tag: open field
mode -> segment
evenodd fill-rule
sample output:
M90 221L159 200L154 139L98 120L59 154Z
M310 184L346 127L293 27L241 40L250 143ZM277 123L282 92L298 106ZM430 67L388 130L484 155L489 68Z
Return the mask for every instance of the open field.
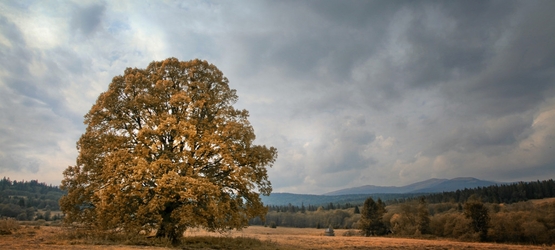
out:
M112 246L102 245L90 245L80 244L77 242L65 239L61 236L62 232L62 228L58 227L48 226L35 227L31 226L23 226L11 235L0 235L0 249L12 249L16 250L33 249L115 249L121 250L136 249L153 249L152 247L132 246L128 246L116 245ZM158 249L166 249L164 248L155 248Z
M529 200L535 205L540 205L552 203L555 203L555 198L546 198L542 199L537 199Z
M324 229L307 229L279 227L275 229L257 226L253 226L240 231L232 231L222 234L212 233L197 229L190 230L185 233L185 237L200 237L205 236L224 237L240 237L255 238L265 242L269 242L270 249L515 249L555 249L555 246L510 245L506 244L460 242L442 239L438 240L377 237L342 236L346 230L337 229L335 238L323 236ZM0 235L0 248L5 249L127 249L169 249L160 247L144 246L109 245L87 245L82 242L65 239L59 236L64 233L61 228L44 226L39 228L29 227L22 227L12 235ZM243 247L236 248L243 249Z
M335 229L336 236L332 237L323 236L324 229L298 228L291 228L279 227L275 229L257 226L252 226L241 231L233 231L224 235L224 237L235 237L239 236L248 237L253 237L262 240L268 240L276 243L285 249L516 249L555 249L555 246L548 247L544 246L532 246L528 245L524 246L503 244L485 243L476 243L452 241L443 239L437 240L415 239L384 237L341 236L348 230L344 229ZM185 236L197 236L208 235L219 236L215 233L209 233L199 229L186 231Z

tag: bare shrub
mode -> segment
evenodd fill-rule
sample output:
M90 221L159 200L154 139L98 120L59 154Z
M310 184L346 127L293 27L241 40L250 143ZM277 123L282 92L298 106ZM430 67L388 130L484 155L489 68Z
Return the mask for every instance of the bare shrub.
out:
M0 235L6 235L11 234L20 228L19 224L15 219L9 218L7 219L0 219Z
M341 235L349 237L352 236L364 236L362 232L358 230L348 230L346 231Z

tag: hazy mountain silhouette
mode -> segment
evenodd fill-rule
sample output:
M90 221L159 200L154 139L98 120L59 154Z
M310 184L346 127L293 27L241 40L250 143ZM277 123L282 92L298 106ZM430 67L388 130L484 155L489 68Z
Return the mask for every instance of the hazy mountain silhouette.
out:
M394 186L381 186L369 185L339 190L323 194L326 195L336 195L359 194L390 194L413 193L430 193L454 191L458 189L471 188L487 186L498 184L497 182L482 180L470 177L459 177L461 178L447 179L437 179L435 178L400 187Z
M455 191L459 189L482 187L501 184L497 182L487 181L469 177L461 177L463 178L445 179L431 179L400 187L392 186L381 186L369 185L339 190L320 195L281 193L273 193L269 196L260 196L265 205L293 205L298 206L311 204L312 205L325 205L331 203L338 203L342 204L347 203L358 204L362 204L367 197L371 196L375 199L380 198L385 201L395 199L417 197L423 194L432 193Z

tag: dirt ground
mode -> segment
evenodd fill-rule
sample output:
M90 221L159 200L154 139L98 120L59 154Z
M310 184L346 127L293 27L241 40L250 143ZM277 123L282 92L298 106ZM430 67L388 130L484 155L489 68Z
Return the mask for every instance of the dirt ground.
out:
M457 249L506 249L510 250L531 249L555 249L555 246L539 246L486 243L472 243L447 240L432 240L383 237L342 236L346 230L335 229L336 237L323 236L324 229L310 229L288 228L279 227L275 229L257 226L253 226L240 231L231 231L223 234L211 233L197 229L188 230L184 237L193 236L238 237L247 237L254 238L275 243L277 249L403 249L440 249L444 250ZM162 248L139 246L111 245L88 245L76 244L59 236L61 232L61 228L44 226L39 228L29 227L22 227L16 232L10 235L0 235L0 249L116 249L120 250L135 249L169 249Z
M68 240L63 239L60 235L62 231L61 227L47 226L36 227L32 226L23 226L11 235L0 235L0 249L26 250L29 249L104 249L116 250L143 249L167 249L165 248L156 248L140 246L108 245L83 245L75 244Z

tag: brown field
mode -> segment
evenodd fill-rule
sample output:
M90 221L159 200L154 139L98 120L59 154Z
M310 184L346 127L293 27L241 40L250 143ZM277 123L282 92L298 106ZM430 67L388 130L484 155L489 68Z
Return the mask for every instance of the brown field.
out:
M553 203L555 202L555 198L545 198L543 199L537 199L529 200L535 205L542 205L546 204Z
M253 226L240 231L232 231L222 234L212 233L197 229L190 230L185 233L185 237L193 237L212 236L227 239L227 237L240 237L255 238L267 243L266 249L447 249L555 249L555 246L510 245L506 244L461 242L443 239L432 240L428 239L412 239L388 237L376 237L342 236L346 230L339 229L335 230L336 236L332 237L323 236L324 229L307 229L279 227L275 229L257 226ZM169 249L160 247L144 246L106 245L98 244L100 245L88 245L80 241L73 241L62 238L63 228L43 226L39 228L24 226L11 235L0 235L0 249ZM202 246L201 249L211 249ZM241 250L246 247L236 247ZM225 247L220 249L230 249Z

